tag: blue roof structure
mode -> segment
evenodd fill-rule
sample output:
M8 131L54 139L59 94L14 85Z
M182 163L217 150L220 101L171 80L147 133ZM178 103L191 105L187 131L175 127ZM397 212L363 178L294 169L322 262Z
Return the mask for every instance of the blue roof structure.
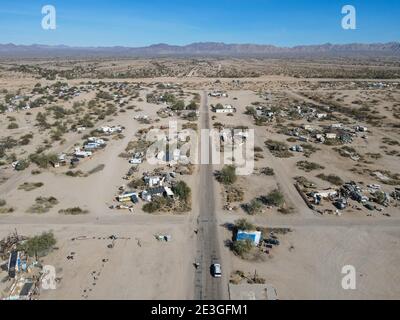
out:
M241 241L250 240L253 244L258 245L261 239L261 232L257 231L249 232L239 230L237 234L236 239L237 241Z

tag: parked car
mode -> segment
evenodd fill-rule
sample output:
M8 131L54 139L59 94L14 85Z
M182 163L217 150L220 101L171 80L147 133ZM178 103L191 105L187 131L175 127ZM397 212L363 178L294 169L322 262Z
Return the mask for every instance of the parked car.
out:
M366 206L364 207L371 211L374 211L374 208L371 204L367 203L363 206Z
M275 245L280 245L280 242L278 240L274 239L270 239L272 238L266 240L267 245L268 244Z
M142 159L140 158L133 158L129 160L129 163L132 164L140 164L142 163Z
M214 278L221 278L222 274L221 265L219 264L212 264L211 267L211 273Z

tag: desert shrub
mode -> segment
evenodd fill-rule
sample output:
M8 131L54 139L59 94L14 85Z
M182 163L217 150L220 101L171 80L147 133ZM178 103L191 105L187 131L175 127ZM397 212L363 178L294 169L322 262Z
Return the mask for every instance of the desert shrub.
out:
M6 205L6 201L4 199L0 199L0 207L4 207Z
M196 112L191 112L189 113L183 118L189 121L195 121L199 118L198 117Z
M246 109L245 114L248 115L252 115L252 116L256 115L256 109L252 106L247 106Z
M96 94L96 98L100 99L109 100L113 100L113 97L109 92L101 91Z
M198 104L194 101L193 101L189 103L186 107L187 110L198 110L199 108Z
M237 178L236 174L236 170L235 166L229 165L227 165L223 167L223 168L217 175L217 180L221 183L222 183L226 185L230 185L236 182Z
M244 240L239 241L234 241L232 244L232 250L234 253L235 254L243 258L247 255L246 254L250 253L251 251L254 247L251 241L249 240Z
M29 213L35 213L39 214L48 212L52 207L58 204L58 200L56 198L52 197L44 198L46 197L39 197L35 199L35 204L31 206L28 210Z
M29 145L30 142L33 137L33 134L27 134L25 135L21 137L20 136L19 142L18 140L19 145Z
M351 147L347 146L343 146L343 147L339 149L340 148L334 148L333 150L337 151L342 157L349 158L353 156L359 156L359 155L355 149Z
M298 176L293 179L298 183L298 184L306 188L311 188L315 187L315 184L311 181L310 181L305 177L301 176Z
M18 187L18 190L31 191L41 187L45 184L41 183L43 182L31 183L26 182L24 183Z
M316 163L305 161L300 161L296 163L298 168L307 172L311 172L311 171L324 169L324 167Z
M275 174L273 169L268 167L264 168L263 167L260 171L260 173L261 173L267 176L274 176L274 174Z
M281 207L284 205L285 201L284 196L279 190L275 189L276 190L271 191L268 195L261 197L261 201L265 203L267 205L269 205L277 207Z
M250 203L244 205L243 207L246 212L251 215L255 215L261 213L262 211L263 205L261 201L257 199L254 199L250 201Z
M290 152L288 147L286 143L285 142L275 141L270 139L266 141L265 140L265 144L270 151L275 157L282 158L288 158L293 156L294 155Z
M59 210L60 215L61 214L68 215L76 215L87 214L88 212L88 210L84 210L79 207L75 207L66 209Z
M10 129L15 129L19 128L18 124L14 122L13 122L9 124L7 128Z
M135 179L131 181L127 184L128 187L132 189L136 189L141 188L146 186L146 185L143 179Z
M175 195L179 197L179 199L185 202L188 202L189 199L191 194L191 190L189 186L183 181L179 181L172 189Z
M184 130L187 129L191 129L195 131L199 130L198 129L198 125L196 123L192 123L188 122L190 123L186 123L182 125L182 129Z
M256 227L250 222L245 219L238 219L240 220L236 220L234 226L236 230L248 231L252 231L256 229Z
M36 152L38 153L31 154L29 157L30 161L36 164L38 167L42 168L46 168L49 166L50 162L57 162L58 160L58 158L56 154L47 154Z
M324 174L318 174L320 175L316 176L322 180L327 181L335 185L339 186L344 184L344 182L340 177L333 174L326 175Z
M38 236L35 236L29 239L19 246L19 250L22 251L26 252L29 256L34 257L39 257L44 256L55 246L56 242L56 240L53 233L51 231L49 232L45 232Z
M68 171L64 174L70 177L85 177L86 175L80 170L74 171L70 170Z
M244 197L244 192L242 189L235 186L229 185L231 186L226 186L226 191L225 189L226 195L226 201L229 203L238 202L243 201Z
M14 208L0 207L0 214L7 214L12 213L14 212Z
M142 210L147 213L154 213L158 211L160 211L163 206L163 198L157 198L155 199L154 199L150 202L143 205Z
M310 157L313 153L317 152L319 149L314 146L313 145L308 143L303 143L305 144L301 144L301 146L304 150L304 154L306 157Z
M386 144L390 145L391 146L399 146L400 144L400 142L396 140L388 138L389 137L384 137L382 140L383 143Z
M382 154L378 153L366 153L365 155L375 160L378 160L382 158Z
M171 109L174 110L184 110L185 108L185 104L183 100L180 100L178 101L171 106Z

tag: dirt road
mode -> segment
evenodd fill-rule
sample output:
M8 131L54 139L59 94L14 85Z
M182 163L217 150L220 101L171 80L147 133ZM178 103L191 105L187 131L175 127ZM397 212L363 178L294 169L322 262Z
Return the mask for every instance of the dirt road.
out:
M211 264L216 263L221 263L220 246L220 241L218 235L218 220L216 214L214 181L213 174L213 166L209 160L209 164L200 164L200 176L198 189L199 209L199 214L197 220L198 225L197 242L197 261L199 266L196 272L195 281L195 299L210 300L218 300L226 298L225 291L224 278L218 279L212 277L210 271ZM204 91L203 96L200 119L201 129L210 129L209 111L207 97L207 93Z

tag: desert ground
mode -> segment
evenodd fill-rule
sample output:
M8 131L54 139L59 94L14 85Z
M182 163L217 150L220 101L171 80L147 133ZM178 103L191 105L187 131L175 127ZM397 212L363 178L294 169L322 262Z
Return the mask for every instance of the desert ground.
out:
M234 273L257 274L260 282L275 288L279 299L400 299L400 255L397 250L400 240L400 178L400 85L398 61L329 61L241 59L167 59L119 59L35 61L3 60L0 66L0 201L0 240L15 231L28 237L52 230L57 241L52 251L39 259L40 263L56 267L58 281L56 290L41 290L36 299L228 299ZM172 120L180 127L191 128L199 133L201 128L254 130L254 170L228 183L219 181L219 175L234 158L218 164L152 164L145 162L133 166L128 160L149 147L144 138L151 128L168 135ZM178 197L150 210L144 200L122 205L116 198L124 191L141 193L146 187L141 181L143 177L167 173L172 191L181 181L191 189L189 199ZM244 256L232 249L236 241L231 226L241 219L245 219L258 229L278 230L284 228L291 231L277 235L281 244L265 251L265 247L253 248ZM69 162L91 136L104 140L106 145L72 166ZM345 208L337 209L338 193L352 181L369 201L348 197ZM341 286L344 265L353 265L357 272L357 290L344 290ZM207 265L216 261L221 263L223 271L222 279L212 279ZM4 270L0 273L2 297L7 297L12 281ZM65 166L53 167L48 159L64 153L69 160ZM223 113L213 112L218 104L235 107L235 112ZM337 196L324 197L318 204L313 194L321 194L334 189ZM276 204L268 200L274 191L283 200ZM102 127L119 128L118 132L100 132ZM159 241L157 235L171 235L170 241ZM194 261L200 261L200 270L194 269ZM302 152L288 149L300 145ZM217 155L222 149L212 146ZM209 93L225 93L215 97ZM180 101L185 109L177 109Z

